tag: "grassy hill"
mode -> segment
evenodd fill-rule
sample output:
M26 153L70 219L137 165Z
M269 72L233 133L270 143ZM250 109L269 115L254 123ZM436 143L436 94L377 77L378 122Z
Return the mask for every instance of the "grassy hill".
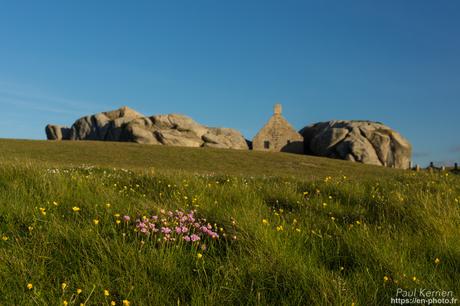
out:
M419 288L450 291L458 299L460 292L460 178L452 172L419 173L362 165L341 161L289 154L148 146L127 143L63 142L0 140L0 305L128 305L387 305L396 297L398 288L405 290Z
M302 179L316 179L331 175L341 174L350 176L370 178L368 177L391 176L402 172L387 168L365 165L359 165L339 160L283 153L269 153L263 152L205 148L168 147L164 146L141 145L136 143L73 141L56 142L44 141L14 140L0 140L0 162L28 163L45 167L64 167L93 166L111 168L121 168L135 170L156 170L179 171L191 173L236 175L241 176L261 176L294 177Z

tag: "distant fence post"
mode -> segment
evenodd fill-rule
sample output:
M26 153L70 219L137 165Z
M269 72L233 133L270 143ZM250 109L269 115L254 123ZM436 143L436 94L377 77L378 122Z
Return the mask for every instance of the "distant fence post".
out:
M409 161L409 169L412 169L412 161Z
M458 164L459 163L455 162L454 167L455 170L458 170Z
M416 164L415 167L415 171L418 171L416 172L420 171L420 165Z
M430 166L428 167L433 168L434 166L434 162L430 162Z

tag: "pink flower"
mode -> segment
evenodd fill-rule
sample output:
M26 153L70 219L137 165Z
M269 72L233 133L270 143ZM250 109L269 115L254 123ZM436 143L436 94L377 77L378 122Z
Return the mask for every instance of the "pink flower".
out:
M180 227L176 227L175 230L177 234L181 234L182 232L182 228Z
M190 242L191 240L192 239L188 236L184 236L183 238L186 242Z
M190 236L190 238L192 242L199 241L200 239L200 237L198 235L194 234Z
M126 214L123 218L124 221L126 222L130 221L130 217L127 215Z
M168 227L162 227L161 230L162 233L167 234L171 233L171 229Z

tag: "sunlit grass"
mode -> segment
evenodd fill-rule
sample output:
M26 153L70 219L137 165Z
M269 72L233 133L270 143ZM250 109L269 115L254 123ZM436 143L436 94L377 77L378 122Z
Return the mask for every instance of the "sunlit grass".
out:
M2 304L33 305L83 304L126 305L170 305L301 304L368 305L387 304L397 288L427 288L459 291L460 265L460 180L456 175L419 173L398 174L391 179L360 180L342 176L327 176L311 182L292 178L254 178L246 177L159 173L93 168L62 168L52 169L11 164L0 167L0 295ZM175 240L164 240L164 234L145 235L140 232L135 219L165 214L177 211L194 211L219 235L218 239L202 237L200 241L188 242L177 235Z

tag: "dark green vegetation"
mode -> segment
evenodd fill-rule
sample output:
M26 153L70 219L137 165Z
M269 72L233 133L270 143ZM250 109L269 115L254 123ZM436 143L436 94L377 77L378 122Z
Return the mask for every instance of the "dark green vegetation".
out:
M460 177L452 173L419 173L393 170L319 158L282 154L144 146L131 144L30 142L1 140L0 148L0 305L58 305L64 303L94 305L129 302L133 305L324 305L388 305L399 287L407 289L420 288L451 290L458 299L460 291ZM160 242L134 231L133 219L156 214L160 210L194 209L219 230L220 238L187 245L184 241ZM131 222L122 221L123 215L131 215Z

